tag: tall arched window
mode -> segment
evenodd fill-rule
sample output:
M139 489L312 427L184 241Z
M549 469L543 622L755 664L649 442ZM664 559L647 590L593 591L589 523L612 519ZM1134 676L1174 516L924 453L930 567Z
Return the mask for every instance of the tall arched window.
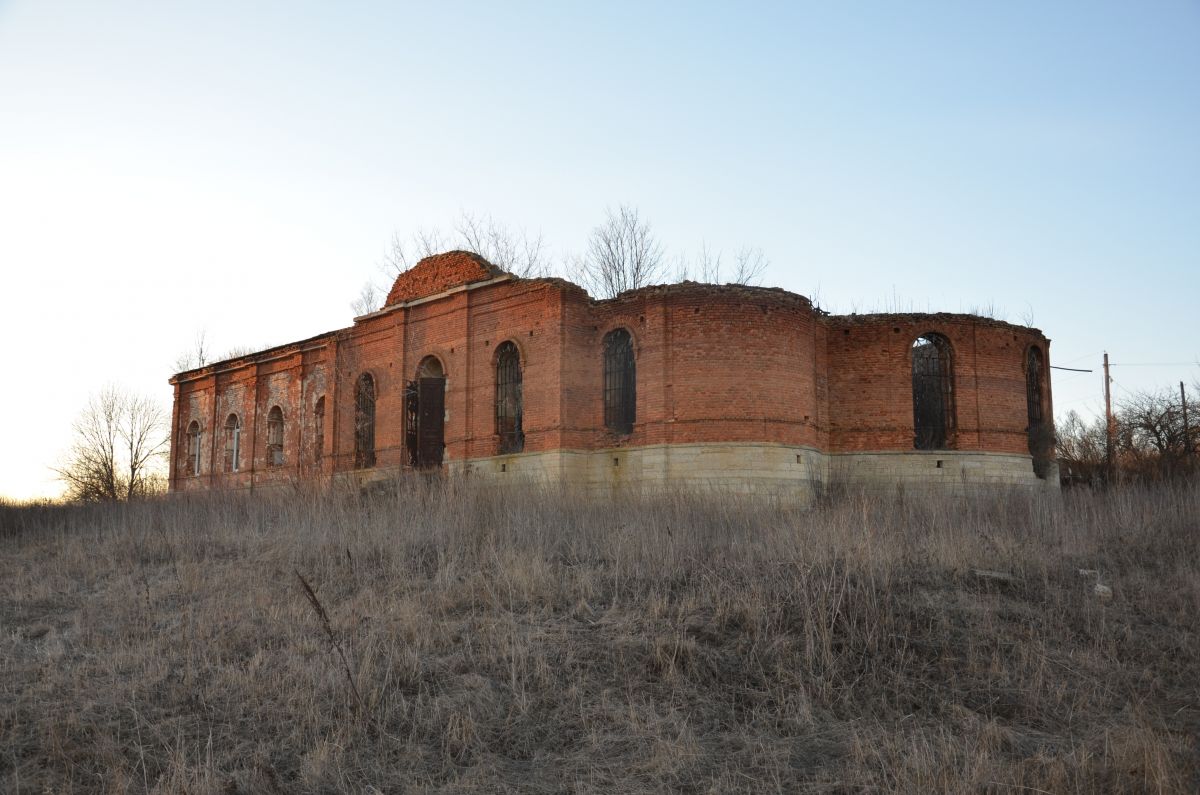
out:
M500 440L500 453L517 453L523 451L524 439L523 429L522 376L519 351L513 342L507 341L498 346L496 354L496 392L495 407L496 431Z
M928 333L918 338L914 343L912 353L912 375L914 434L914 445L916 449L927 450L943 449L949 447L953 439L954 426L953 365L952 349L949 342L943 335Z
M636 369L632 337L626 329L618 328L606 334L603 341L604 357L604 416L605 426L614 433L627 434L632 432L636 417Z
M187 431L187 455L186 466L187 474L191 476L199 475L201 471L201 435L202 433L200 425L197 421L192 421L189 425Z
M359 378L356 385L355 406L355 468L366 468L375 466L375 423L376 391L373 377L368 373L363 373Z
M267 420L267 458L268 466L281 466L284 462L284 420L281 408L277 405L269 410Z
M1052 428L1045 420L1044 382L1045 374L1044 356L1037 346L1031 346L1027 351L1025 364L1027 400L1027 426L1028 446L1033 459L1033 470L1040 479L1047 476L1054 445Z
M235 413L231 413L225 423L225 471L230 473L240 471L240 452L241 422L239 416Z
M325 405L325 398L322 394L316 401L314 411L314 460L319 463L323 457L324 449Z

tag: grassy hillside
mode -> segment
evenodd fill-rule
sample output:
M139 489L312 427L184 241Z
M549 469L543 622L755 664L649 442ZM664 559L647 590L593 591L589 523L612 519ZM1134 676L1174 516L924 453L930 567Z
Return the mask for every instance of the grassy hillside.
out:
M431 487L414 480L366 498L347 492L181 498L114 507L0 508L0 790L16 792L622 791L1193 792L1200 790L1200 487L1067 495L1060 500L873 500L846 497L809 513L716 495L599 502L568 494Z

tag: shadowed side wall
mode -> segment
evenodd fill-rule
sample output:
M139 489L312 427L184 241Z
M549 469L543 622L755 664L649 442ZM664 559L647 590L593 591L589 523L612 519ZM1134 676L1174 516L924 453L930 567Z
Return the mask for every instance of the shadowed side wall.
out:
M1025 355L1030 345L1037 345L1048 359L1049 341L1037 330L972 316L943 314L905 315L830 316L827 348L830 391L830 429L831 479L851 483L964 483L987 482L1044 485L1033 473L1027 434ZM952 384L955 430L943 450L917 450L914 444L912 388L912 352L915 339L933 331L949 340L953 353Z

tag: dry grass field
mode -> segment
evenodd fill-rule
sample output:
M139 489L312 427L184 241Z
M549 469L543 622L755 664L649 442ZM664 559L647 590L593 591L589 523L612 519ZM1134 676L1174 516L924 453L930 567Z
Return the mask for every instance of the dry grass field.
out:
M0 791L11 792L795 792L1200 792L1200 486L1030 498L1014 494L976 500L839 498L809 512L715 494L601 502L557 491L501 492L409 480L368 496L340 492L160 499L120 507L0 507Z

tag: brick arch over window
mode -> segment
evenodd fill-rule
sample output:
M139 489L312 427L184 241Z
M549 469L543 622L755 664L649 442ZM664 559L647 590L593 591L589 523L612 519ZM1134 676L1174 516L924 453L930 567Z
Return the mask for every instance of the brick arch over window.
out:
M193 420L188 426L186 433L187 445L186 474L190 476L198 476L201 471L201 464L202 430L198 421Z
M436 356L431 354L422 358L418 366L417 373L417 378L446 378L445 368L441 360Z
M632 336L626 328L617 328L607 333L603 339L604 388L604 420L606 428L614 433L631 434L636 418L636 366Z
M235 413L231 413L227 418L224 425L225 435L225 472L230 473L239 471L240 463L242 423L240 417Z
M375 380L370 373L362 373L356 382L355 401L355 468L368 468L375 466L375 438L376 392Z
M912 346L912 384L914 431L914 448L921 450L947 449L953 444L955 425L953 351L949 340L940 334L929 332L917 338Z
M495 358L496 377L495 414L496 433L499 437L499 450L501 454L522 452L524 444L523 421L523 380L520 353L514 342L508 340L497 347Z

